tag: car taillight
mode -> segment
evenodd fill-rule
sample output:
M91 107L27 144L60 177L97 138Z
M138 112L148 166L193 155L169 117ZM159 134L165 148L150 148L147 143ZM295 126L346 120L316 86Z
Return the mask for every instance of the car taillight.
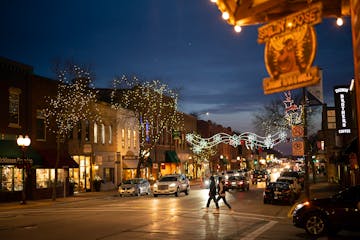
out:
M239 185L243 185L243 181L241 181L240 180Z

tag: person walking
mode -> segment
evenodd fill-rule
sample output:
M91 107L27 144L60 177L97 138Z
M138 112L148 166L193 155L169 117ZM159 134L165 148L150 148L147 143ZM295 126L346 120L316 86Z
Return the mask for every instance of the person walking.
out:
M221 178L223 177L219 177L218 192L217 203L218 203L221 198L225 204L229 209L230 210L232 211L232 209L230 205L226 200L226 192L224 183L225 183L224 179Z
M207 212L210 205L211 200L213 200L216 206L217 211L219 211L219 207L218 203L216 199L216 192L217 194L216 188L216 184L214 176L211 176L210 179L209 192L209 196L206 206L206 210Z

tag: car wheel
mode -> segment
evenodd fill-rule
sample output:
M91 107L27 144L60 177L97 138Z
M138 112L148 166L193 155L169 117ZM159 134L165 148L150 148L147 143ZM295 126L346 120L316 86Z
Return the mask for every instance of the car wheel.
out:
M264 198L263 201L264 204L267 204L268 202L268 200Z
M156 194L154 194L154 197L158 197L158 195Z
M178 186L176 193L175 191L175 196L178 197L179 197L180 193L180 188Z
M185 192L186 195L189 195L190 191L190 188L188 186Z
M307 233L313 236L318 236L323 235L326 231L326 222L323 216L322 216L318 213L312 213L306 218L305 225L305 229Z
M140 189L138 189L136 195L137 196L141 196L141 192Z

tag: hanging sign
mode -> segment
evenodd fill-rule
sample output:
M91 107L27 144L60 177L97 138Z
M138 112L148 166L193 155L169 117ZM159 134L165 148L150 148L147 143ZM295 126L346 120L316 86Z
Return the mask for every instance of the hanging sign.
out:
M296 141L292 142L292 155L295 156L303 156L304 154L304 142L302 141Z
M312 25L321 22L322 8L322 3L318 2L301 11L261 27L258 30L258 43L266 43L265 50L265 65L270 77L263 79L263 85L264 93L268 94L285 91L317 84L320 80L320 72L318 67L311 67L315 57L317 43L315 31Z

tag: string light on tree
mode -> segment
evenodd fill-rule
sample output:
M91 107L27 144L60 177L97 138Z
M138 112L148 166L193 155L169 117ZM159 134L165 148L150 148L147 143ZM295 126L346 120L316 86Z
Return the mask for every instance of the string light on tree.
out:
M113 90L111 93L111 104L114 109L126 108L133 111L133 116L138 120L139 134L139 139L140 143L139 148L139 160L137 168L137 177L140 173L140 166L145 162L145 158L143 154L143 150L148 149L150 150L155 147L164 131L170 134L174 131L180 131L183 127L183 115L178 110L178 91L175 89L170 89L167 84L162 83L158 80L144 81L140 81L136 76L129 78L124 75L113 80Z

